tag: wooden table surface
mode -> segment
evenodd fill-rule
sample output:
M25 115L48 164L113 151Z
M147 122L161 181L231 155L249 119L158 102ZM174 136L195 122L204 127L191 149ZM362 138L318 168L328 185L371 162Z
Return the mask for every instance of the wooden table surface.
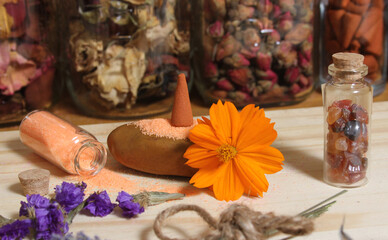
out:
M284 169L278 173L267 176L270 186L263 198L253 198L244 196L236 202L244 204L257 211L268 212L272 211L277 214L294 215L342 190L325 184L322 180L323 137L323 119L321 106L313 108L281 109L266 111L266 115L276 122L275 127L278 132L278 137L274 144L285 156ZM345 231L354 239L388 239L388 194L387 179L388 159L387 155L388 131L388 102L378 102L373 105L372 125L371 172L368 184L359 188L351 189L345 194L337 198L337 203L326 213L315 221L315 233L299 239L339 239L339 229L345 217ZM143 240L157 239L152 230L153 221L159 212L178 203L196 204L203 207L216 218L232 202L217 201L212 195L210 191L197 189L189 185L187 178L164 178L127 171L110 156L108 160L108 168L115 171L124 177L135 182L141 181L145 189L159 181L167 185L179 186L183 189L191 188L192 192L182 200L169 202L164 204L147 208L145 212L136 218L132 219L124 219L117 214L112 214L104 218L96 218L83 215L77 216L70 227L70 231L75 232L82 231L91 236L97 235L104 239L139 239ZM20 171L38 167L50 170L52 174L50 186L51 193L54 186L68 177L64 172L33 153L19 141L18 131L0 131L0 214L6 217L17 217L20 201L25 200L17 176ZM170 219L164 230L166 234L172 237L188 238L197 236L207 230L206 224L194 213L184 212ZM104 144L109 133L124 122L92 124L82 126L93 134ZM76 120L85 123L90 123L88 117ZM111 192L111 198L115 199L117 192ZM273 239L280 239L279 235Z

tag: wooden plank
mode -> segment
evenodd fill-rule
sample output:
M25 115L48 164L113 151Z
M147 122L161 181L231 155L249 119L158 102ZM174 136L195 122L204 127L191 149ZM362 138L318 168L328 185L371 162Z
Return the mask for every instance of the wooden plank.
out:
M313 108L305 108L267 111L266 115L276 122L275 127L278 132L278 138L274 144L285 155L285 163L284 168L281 172L267 176L271 186L263 198L251 198L245 196L235 202L245 204L258 211L290 215L295 214L342 190L325 184L322 180L323 137L322 106ZM388 140L388 102L374 103L372 121L372 144L370 181L366 186L351 190L337 199L337 203L326 213L315 221L316 231L311 235L299 239L338 239L339 229L344 217L346 218L345 225L346 232L355 239L388 239L388 190L386 186L388 163L386 153L386 148ZM145 213L134 219L123 219L117 212L104 218L96 218L83 215L78 215L69 229L73 232L83 231L90 236L98 235L103 239L156 239L152 229L153 220L159 212L178 203L197 204L203 207L214 216L218 216L231 202L218 201L212 197L210 191L197 189L195 194L188 196L182 200L169 202L161 205L147 208ZM29 150L18 140L18 131L0 132L0 214L6 217L17 217L20 203L24 199L17 175L21 171L38 167L49 169L53 174L50 185L50 190L66 178L66 174ZM194 213L181 213L169 220L164 232L172 237L188 238L197 236L204 233L207 229L206 224ZM110 157L110 164L116 164L121 175L131 180L141 179L143 183L153 184L157 181L176 186L189 187L188 179L176 178L164 178L131 172L122 168ZM84 128L96 136L98 140L106 144L106 138L112 130L123 123L109 123L107 124L85 125ZM112 193L110 198L115 199L117 193Z

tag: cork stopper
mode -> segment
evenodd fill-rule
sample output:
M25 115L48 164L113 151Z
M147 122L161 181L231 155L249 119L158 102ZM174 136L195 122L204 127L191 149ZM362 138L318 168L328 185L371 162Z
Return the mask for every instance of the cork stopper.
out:
M44 195L48 194L49 188L50 171L43 169L30 169L32 170L27 170L22 172L18 175L20 182L23 188L24 195L39 194L43 196Z
M348 70L357 69L363 66L364 56L360 54L355 53L341 52L340 53L336 53L332 55L333 62L335 67L339 69Z
M193 125L193 118L191 106L186 79L184 74L179 74L178 78L177 87L175 91L174 102L171 117L171 125L175 127L188 127Z

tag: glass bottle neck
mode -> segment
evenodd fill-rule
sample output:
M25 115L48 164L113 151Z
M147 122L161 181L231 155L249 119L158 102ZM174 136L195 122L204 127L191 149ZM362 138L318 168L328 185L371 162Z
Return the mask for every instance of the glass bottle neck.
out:
M343 84L362 84L366 83L363 78L367 75L368 71L368 67L365 65L355 69L340 69L335 67L332 63L329 67L329 75L333 76L331 81L334 83Z

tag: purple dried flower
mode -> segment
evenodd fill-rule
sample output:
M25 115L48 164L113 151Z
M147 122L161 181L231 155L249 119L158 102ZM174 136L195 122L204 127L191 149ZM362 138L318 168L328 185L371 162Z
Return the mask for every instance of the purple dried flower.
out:
M26 220L17 220L9 224L5 225L0 228L0 239L5 240L18 239L22 239L27 236L30 232L29 228L30 228L32 224L32 220L28 219L24 219Z
M49 207L50 203L49 199L46 198L38 194L35 194L31 195L27 195L27 203L22 201L21 202L21 206L19 212L19 216L24 216L29 217L28 210L30 208L45 208Z
M36 208L35 213L36 219L34 224L36 232L36 239L45 239L43 240L50 239L51 234L58 234L63 235L68 232L68 225L64 218L64 214L60 207L57 203L53 203L47 208Z
M86 199L87 205L83 208L89 210L90 213L94 216L98 216L103 217L111 213L116 205L111 203L109 196L106 191L105 191L98 193L94 193L88 197L87 201Z
M60 185L55 186L55 192L56 194L55 199L64 209L67 213L74 209L75 208L80 204L83 202L84 194L85 196L84 191L86 187L86 185L83 181L82 184L80 184L76 185L72 183L64 182Z
M118 195L116 201L119 202L119 206L123 211L123 215L129 218L131 218L145 211L144 210L144 209L140 204L133 201L134 200L132 196L127 193L123 191L120 191Z

